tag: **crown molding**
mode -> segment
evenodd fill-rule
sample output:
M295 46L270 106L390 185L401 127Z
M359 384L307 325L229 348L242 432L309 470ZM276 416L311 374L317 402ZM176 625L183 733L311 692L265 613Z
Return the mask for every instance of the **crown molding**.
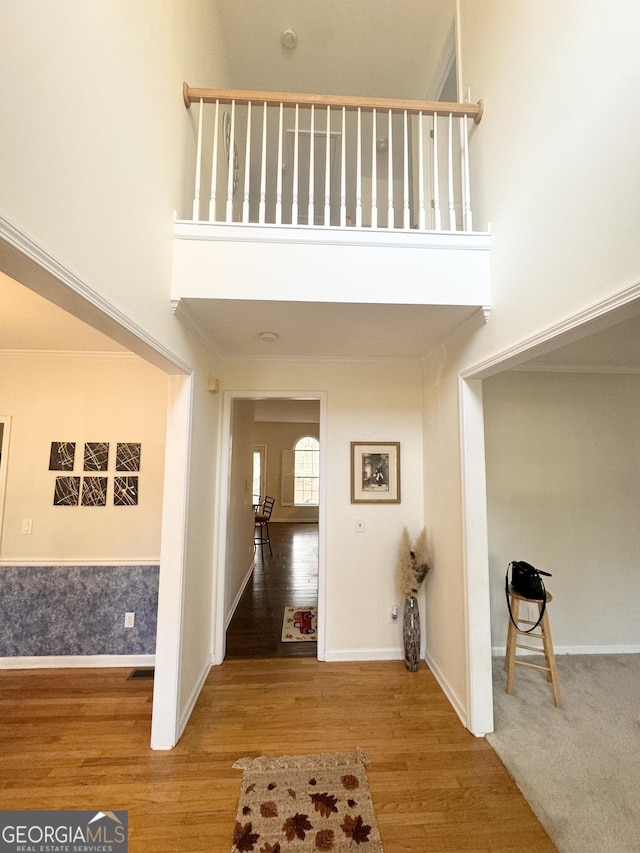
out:
M569 373L573 374L640 375L640 365L636 366L631 365L597 364L582 364L540 363L532 362L534 363L528 363L512 368L512 372L526 372L564 374Z
M171 299L171 307L174 315L196 339L212 356L218 360L224 360L224 357L214 340L198 319L195 314L181 298L176 299Z
M640 313L640 281L532 336L527 337L518 343L464 369L460 373L461 379L484 379L498 372L509 369L513 370L527 360L552 351L558 347L571 343L597 331L601 331Z
M93 351L76 351L52 350L12 349L10 350L0 350L0 358L7 359L40 359L48 361L59 360L79 360L84 361L91 360L143 362L143 358L131 352Z
M425 353L421 359L421 363L425 366L435 359L439 358L441 354L456 343L472 334L473 332L487 324L490 318L492 307L485 305L478 309L444 338L441 342Z
M77 295L94 310L94 316L107 320L106 325L125 332L123 338L133 337L135 341L117 341L135 351L131 344L139 342L151 351L148 356L141 356L167 372L192 373L192 368L149 334L103 297L85 281L69 269L26 234L0 214L0 269L20 283L26 286L35 285L31 288L42 295L51 284L51 278L57 284L61 284ZM29 274L23 275L25 260L30 267ZM69 311L68 306L58 302L59 307ZM103 333L115 338L109 331L99 328ZM38 283L30 280L38 277Z

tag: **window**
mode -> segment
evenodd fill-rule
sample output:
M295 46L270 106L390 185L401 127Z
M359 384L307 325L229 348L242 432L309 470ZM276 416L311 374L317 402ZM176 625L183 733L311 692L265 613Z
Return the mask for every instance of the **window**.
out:
M253 448L253 468L252 485L253 501L254 505L258 503L261 497L265 496L265 468L266 446L260 445Z
M311 436L305 436L297 441L294 447L294 505L299 506L319 506L319 441Z

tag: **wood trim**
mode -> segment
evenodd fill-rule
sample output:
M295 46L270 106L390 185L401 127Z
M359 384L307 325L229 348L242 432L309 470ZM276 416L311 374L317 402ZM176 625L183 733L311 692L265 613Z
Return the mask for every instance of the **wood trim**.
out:
M414 113L422 112L426 114L451 115L455 117L473 116L475 124L480 124L484 109L484 104L482 100L474 104L376 98L262 91L200 88L190 87L187 83L183 83L183 97L187 110L193 102L214 103L218 101L222 103L265 103L269 106L289 106L302 105L326 106L355 110L359 108Z

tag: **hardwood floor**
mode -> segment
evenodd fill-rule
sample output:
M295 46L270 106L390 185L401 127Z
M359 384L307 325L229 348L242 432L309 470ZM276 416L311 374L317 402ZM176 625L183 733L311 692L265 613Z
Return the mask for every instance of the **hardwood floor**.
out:
M284 608L288 606L315 606L318 599L318 525L306 523L284 523L274 522L269 525L273 557L269 553L268 545L264 547L264 561L259 548L256 554L256 567L239 603L227 631L227 643L225 659L305 656L317 657L317 642L282 643L281 637Z
M0 809L47 809L128 810L130 853L229 853L242 774L231 767L243 755L303 754L364 749L370 760L368 777L385 853L460 851L479 853L551 853L555 848L491 747L465 730L424 662L417 673L408 673L403 662L325 663L308 656L308 645L279 643L284 605L315 603L317 591L317 529L310 525L272 525L274 556L260 563L228 635L231 653L252 658L228 660L211 670L182 739L171 753L149 750L153 681L128 678L131 670L0 670Z
M131 853L229 853L241 778L232 765L240 756L349 751L360 746L370 758L368 777L385 853L425 853L429 851L463 851L477 853L551 853L555 848L487 741L475 738L464 729L425 663L416 674L407 672L402 662L325 663L310 658L233 660L211 670L182 740L172 752L154 752L149 749L152 681L127 679L129 670L0 670L0 809L63 809L128 810Z

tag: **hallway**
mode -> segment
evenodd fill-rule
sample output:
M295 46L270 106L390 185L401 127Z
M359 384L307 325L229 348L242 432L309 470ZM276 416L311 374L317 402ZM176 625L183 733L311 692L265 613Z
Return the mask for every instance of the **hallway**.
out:
M258 549L256 553L256 564L252 577L244 591L227 631L225 660L242 658L315 657L317 653L317 642L282 643L281 636L284 608L288 606L317 606L318 596L318 525L311 523L294 523L272 522L270 528L273 557L269 553L268 545L264 549L264 562Z

